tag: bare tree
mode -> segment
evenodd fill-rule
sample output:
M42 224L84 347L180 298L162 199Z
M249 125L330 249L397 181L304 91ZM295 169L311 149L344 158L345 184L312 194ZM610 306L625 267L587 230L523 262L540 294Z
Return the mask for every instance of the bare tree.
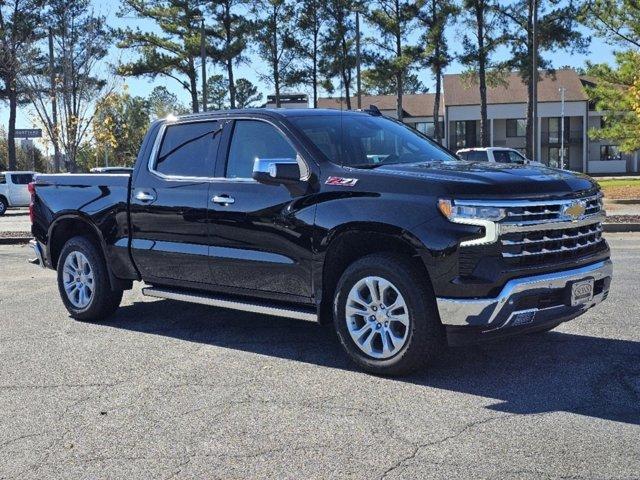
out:
M82 143L88 140L94 113L94 102L102 93L113 88L108 88L105 80L98 77L100 63L106 55L111 36L105 27L105 17L96 16L90 6L89 0L49 0L46 21L51 26L52 46L49 55L41 54L32 60L37 66L31 74L23 77L22 81L33 106L54 146L58 145L65 155L68 169L73 172L77 169L77 154ZM54 107L59 118L54 117Z

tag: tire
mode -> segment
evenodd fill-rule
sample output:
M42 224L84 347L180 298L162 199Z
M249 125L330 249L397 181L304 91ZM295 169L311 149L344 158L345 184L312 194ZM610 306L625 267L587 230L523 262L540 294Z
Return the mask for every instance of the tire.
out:
M8 208L8 204L7 200L3 197L0 197L0 216L3 216L6 212Z
M429 281L424 272L416 267L409 258L395 254L372 254L357 260L347 268L339 280L334 301L334 325L341 344L351 359L365 371L378 375L393 376L404 375L426 366L442 353L445 343L445 332L438 315L435 297ZM371 288L378 291L379 302L372 301ZM359 313L364 310L368 311L366 315ZM405 307L397 308L403 302Z
M67 241L62 250L58 260L57 269L58 289L63 302L70 315L75 319L83 321L101 321L113 314L119 306L123 295L123 290L119 289L113 290L110 284L109 277L105 261L97 246L88 238L81 236L76 236ZM76 279L79 283L72 280Z

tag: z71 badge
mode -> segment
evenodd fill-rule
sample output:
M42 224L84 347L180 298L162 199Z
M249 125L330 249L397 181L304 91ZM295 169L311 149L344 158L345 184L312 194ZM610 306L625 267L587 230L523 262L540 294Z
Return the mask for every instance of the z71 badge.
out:
M326 181L325 184L329 185L340 186L352 187L356 185L358 179L352 178L346 178L333 176L329 176Z

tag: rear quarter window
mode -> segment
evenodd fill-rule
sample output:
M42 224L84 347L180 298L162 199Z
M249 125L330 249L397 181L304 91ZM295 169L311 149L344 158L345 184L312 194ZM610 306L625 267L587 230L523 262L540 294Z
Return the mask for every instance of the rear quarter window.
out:
M466 159L470 161L488 161L487 151L470 151L472 152L467 152L467 157Z

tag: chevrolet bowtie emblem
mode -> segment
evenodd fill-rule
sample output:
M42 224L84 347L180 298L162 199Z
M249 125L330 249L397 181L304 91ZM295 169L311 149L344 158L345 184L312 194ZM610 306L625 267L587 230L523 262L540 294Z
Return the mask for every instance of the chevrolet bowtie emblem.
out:
M578 220L584 215L586 210L586 206L584 202L575 201L569 204L564 207L563 214L569 217L573 220Z

